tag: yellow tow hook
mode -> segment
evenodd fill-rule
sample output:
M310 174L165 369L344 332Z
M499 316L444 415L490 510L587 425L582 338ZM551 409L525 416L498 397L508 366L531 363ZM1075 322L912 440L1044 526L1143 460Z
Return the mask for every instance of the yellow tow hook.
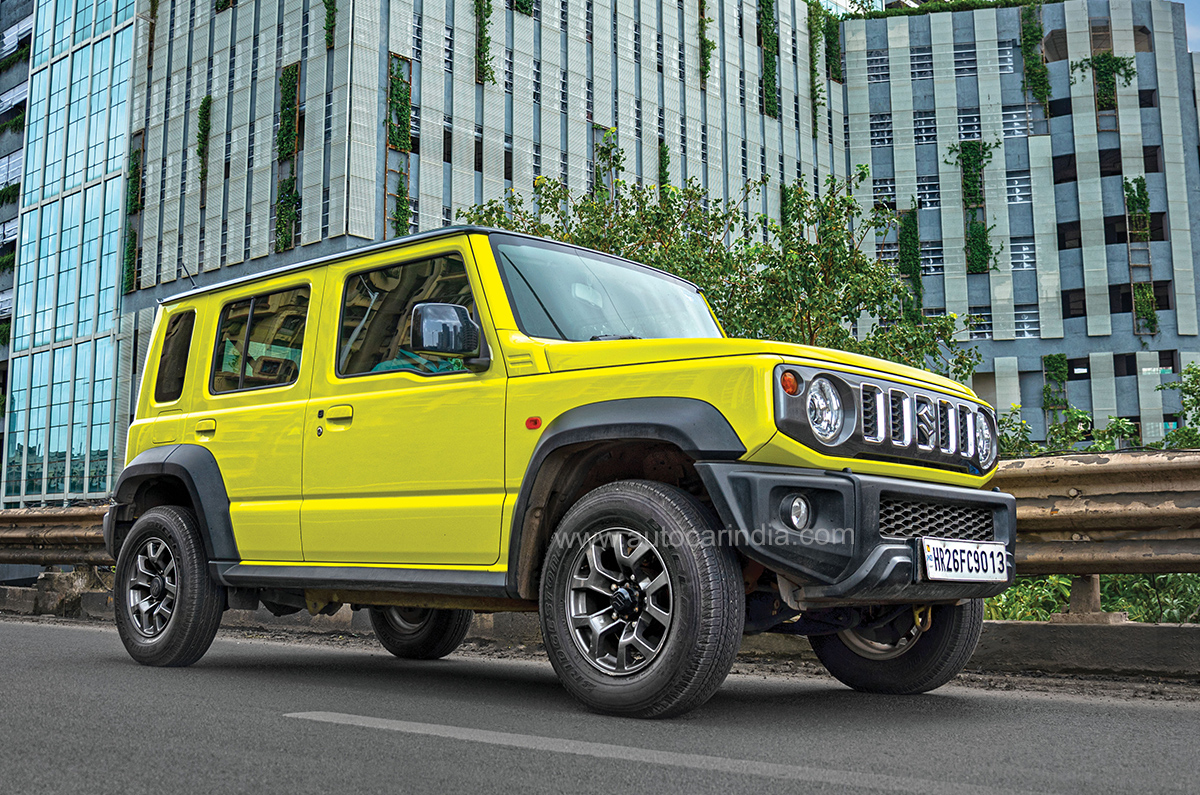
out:
M930 605L913 605L913 613L914 623L919 630L923 633L928 631L932 624L932 609Z

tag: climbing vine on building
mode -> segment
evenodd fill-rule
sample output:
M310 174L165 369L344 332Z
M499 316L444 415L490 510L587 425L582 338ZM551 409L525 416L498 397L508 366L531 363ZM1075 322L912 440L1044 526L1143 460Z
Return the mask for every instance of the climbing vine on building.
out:
M1066 354L1059 353L1044 356L1042 361L1044 374L1043 399L1042 408L1046 411L1055 411L1067 408L1066 384L1068 379L1068 367Z
M293 248L296 223L299 217L300 199L296 183L295 160L297 141L298 101L298 86L300 67L297 63L283 68L280 77L280 119L276 142L278 162L278 177L276 201L275 252L281 252Z
M534 0L513 0L512 6L514 10L527 16L533 16L534 12Z
M212 95L207 95L201 99L198 111L198 122L196 152L200 163L200 182L202 186L206 183L208 172L209 141L211 133L211 117Z
M122 290L124 294L128 294L136 290L136 269L138 245L137 232L132 228L128 228L126 238L123 263L122 282Z
M226 10L230 8L233 4L233 0L216 0L215 7L216 12L221 12Z
M709 21L707 15L706 0L700 0L699 29L700 74L702 82L706 82L711 68L711 55L716 48L716 43L707 36Z
M915 324L922 322L923 291L920 264L919 219L918 205L914 197L911 202L910 209L900 214L898 234L898 251L897 268L900 274L907 282L911 299L904 302L903 313L905 318Z
M1135 318L1135 322L1138 326L1138 331L1154 335L1159 332L1159 320L1157 312L1157 300L1155 296L1153 284L1148 282L1133 284L1133 306Z
M488 27L493 8L491 0L474 0L474 10L476 25L475 50L476 82L480 84L495 83L495 75L491 60L491 39Z
M964 226L965 246L967 273L972 274L986 273L994 267L1000 250L994 247L991 242L991 235L995 229L995 224L989 227L981 217L983 211L979 209L973 209L968 212Z
M126 214L131 217L141 210L140 192L141 182L142 155L140 147L130 151L128 162L128 169L126 181L127 196L126 201Z
M824 13L823 36L825 49L826 69L829 78L839 83L843 82L843 76L841 58L840 21L837 17L829 13Z
M324 0L325 14L324 30L325 32L325 43L328 50L334 47L337 12L336 0Z
M670 154L668 146L664 141L660 141L659 145L658 162L658 181L660 192L670 184Z
M779 45L774 0L758 0L758 31L763 53L763 62L762 85L764 113L773 118L779 118L779 101L777 91Z
M402 236L408 231L410 210L408 201L409 189L408 176L405 171L400 170L396 197L390 217L393 232L396 237Z
M1149 197L1144 176L1139 176L1132 179L1124 178L1124 191L1126 211L1129 224L1128 234L1130 240L1141 242L1150 241Z
M17 182L6 185L0 189L0 206L12 204L18 201L21 191L21 183Z
M824 34L826 22L830 16L823 6L815 0L810 0L807 5L808 16L810 83L810 97L812 109L812 135L816 139L818 130L817 120L820 109L824 103L825 92L824 81L820 78L819 69L821 53L821 43L824 39Z
M1128 86L1137 75L1134 56L1116 56L1112 51L1104 51L1071 63L1071 85L1075 83L1077 71L1084 74L1090 68L1093 73L1097 111L1114 111L1117 106L1116 92L1118 78L1123 87Z
M1024 71L1023 86L1043 108L1047 116L1051 90L1048 66L1044 62L1042 55L1044 32L1040 14L1041 2L1025 6L1021 10L1021 45Z
M299 72L299 64L293 64L283 68L280 79L280 120L277 135L277 158L282 163L294 158L297 135L297 99Z
M992 161L994 151L999 147L999 143L979 140L967 140L948 146L945 163L959 168L961 173L962 199L965 208L977 207L984 203L984 169Z
M391 59L388 93L389 122L387 133L389 147L402 152L411 152L411 85L404 75L403 63L400 57L394 55Z

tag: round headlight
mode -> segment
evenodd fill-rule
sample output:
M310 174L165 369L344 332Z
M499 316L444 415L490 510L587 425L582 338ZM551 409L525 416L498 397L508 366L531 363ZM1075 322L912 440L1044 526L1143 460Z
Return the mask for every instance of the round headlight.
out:
M810 426L817 439L825 444L832 444L843 430L844 416L840 397L834 384L826 378L818 377L810 384L807 395L806 408Z
M995 460L997 452L995 437L990 420L984 413L980 412L976 415L975 434L976 449L981 466L985 470L990 469Z

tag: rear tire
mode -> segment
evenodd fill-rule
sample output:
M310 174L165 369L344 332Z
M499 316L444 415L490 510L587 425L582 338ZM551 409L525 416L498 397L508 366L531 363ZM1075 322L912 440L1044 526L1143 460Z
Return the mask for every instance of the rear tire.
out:
M809 636L810 643L819 660L835 678L854 689L866 692L904 695L928 692L945 684L959 674L971 658L981 634L984 608L982 599L973 599L961 605L937 605L932 607L932 620L929 629L919 634L912 642L902 646L854 629L831 635ZM911 630L911 615L905 628Z
M740 645L744 619L744 590L737 558L731 548L717 544L720 525L712 513L688 493L658 482L630 480L605 485L588 493L571 508L554 534L543 568L540 595L540 616L543 638L551 662L564 687L589 709L608 714L638 717L667 717L682 714L706 702L726 678Z
M468 610L396 607L373 607L368 610L373 629L382 646L396 657L407 659L439 659L451 653L461 644L469 630L474 614Z
M160 506L147 511L134 524L118 555L114 588L115 619L120 637L131 657L143 665L166 667L188 666L201 658L210 646L218 629L225 604L224 588L209 577L207 559L196 516L191 510L175 506Z

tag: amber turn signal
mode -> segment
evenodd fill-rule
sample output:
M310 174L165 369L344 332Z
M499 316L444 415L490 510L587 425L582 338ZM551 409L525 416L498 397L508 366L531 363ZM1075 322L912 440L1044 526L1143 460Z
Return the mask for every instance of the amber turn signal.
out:
M784 392L791 396L797 396L800 390L800 384L799 379L795 373L791 371L785 371L782 375L780 381L781 386Z

